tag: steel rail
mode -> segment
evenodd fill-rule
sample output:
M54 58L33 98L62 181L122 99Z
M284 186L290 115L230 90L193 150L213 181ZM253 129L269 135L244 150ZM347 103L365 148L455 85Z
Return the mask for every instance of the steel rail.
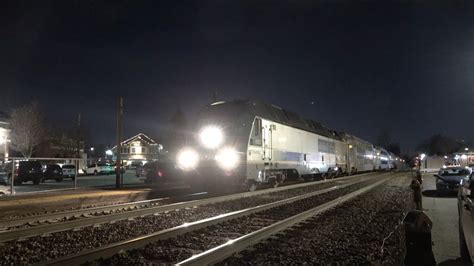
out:
M336 185L332 187L285 199L258 206L236 211L185 224L128 240L123 241L111 244L95 249L87 250L74 254L46 262L47 265L79 265L94 260L111 257L116 254L123 251L137 249L145 247L148 244L161 240L172 238L193 231L230 220L249 215L283 205L288 204L307 198L319 195L377 178L375 177L371 177L359 180L346 184L340 185Z
M22 225L36 223L36 222L56 220L71 217L79 217L83 215L87 215L99 212L104 212L128 208L141 207L148 207L149 205L153 205L154 201L162 201L169 198L165 198L146 200L125 203L110 205L66 211L61 211L38 215L34 215L11 219L0 219L0 233L4 227L5 228ZM344 180L351 177L360 177L369 174L374 174L372 173L364 173L366 174L355 175L334 179L318 181L279 187L277 188L273 188L261 191L254 191L255 195L261 195L259 193L268 193L280 191L286 189L291 189L301 187L310 184L315 184L323 182L329 182L337 180ZM184 197L197 195L198 193L186 195Z
M119 210L123 210L140 207L148 207L165 200L170 198L168 197L161 198L148 200L137 201L117 204L88 208L78 209L76 210L60 211L52 213L48 213L39 215L35 215L12 219L0 219L0 228L4 228L23 225L28 224L32 224L40 222L45 222L63 219L66 218L75 217L77 218L84 215L89 215L97 213L104 212Z
M154 206L125 212L115 213L99 216L86 217L86 218L56 223L33 226L33 227L4 231L0 231L0 243L17 239L21 239L33 236L47 234L69 230L77 228L95 225L137 217L156 214L167 211L192 207L212 204L239 199L288 190L315 185L326 182L336 182L354 178L354 179L367 176L368 175L374 175L374 173L368 173L366 174L350 176L335 179L318 181L298 184L281 187L250 192L246 192L210 198L181 202L158 206Z
M288 218L238 238L229 241L221 245L193 256L185 260L178 263L177 265L210 265L215 264L224 260L232 255L260 242L265 239L299 223L314 216L354 198L388 181L391 178L384 178L384 179L368 186L340 197L336 199L318 206L314 208Z

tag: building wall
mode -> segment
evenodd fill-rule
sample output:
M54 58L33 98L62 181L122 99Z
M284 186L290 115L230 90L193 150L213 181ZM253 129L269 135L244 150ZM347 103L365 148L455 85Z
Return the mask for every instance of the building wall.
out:
M138 141L133 141L129 143L122 146L121 158L124 162L127 166L133 162L144 162L153 160L157 158L158 149L159 145L155 144L151 145L141 141L137 140ZM114 156L116 159L116 153L114 149Z

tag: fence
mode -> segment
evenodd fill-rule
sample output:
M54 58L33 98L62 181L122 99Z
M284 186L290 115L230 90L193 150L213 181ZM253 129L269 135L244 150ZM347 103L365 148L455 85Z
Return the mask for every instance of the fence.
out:
M9 194L42 192L47 191L67 190L90 187L115 187L116 183L115 170L115 166L104 162L92 163L87 164L87 161L83 158L28 158L11 157L7 158L0 158L0 194ZM143 180L137 177L135 170L129 170L125 173L121 173L121 183L128 186L143 185ZM96 165L92 169L91 165Z

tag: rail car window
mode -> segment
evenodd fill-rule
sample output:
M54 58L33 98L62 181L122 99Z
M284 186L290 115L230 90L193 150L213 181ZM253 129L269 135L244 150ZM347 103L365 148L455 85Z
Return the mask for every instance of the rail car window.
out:
M250 145L261 146L262 144L262 122L260 118L256 118L253 125L250 142Z

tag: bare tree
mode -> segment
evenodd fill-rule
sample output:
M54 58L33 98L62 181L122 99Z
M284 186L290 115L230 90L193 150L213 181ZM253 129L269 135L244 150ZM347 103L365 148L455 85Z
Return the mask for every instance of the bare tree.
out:
M11 129L11 148L21 153L24 157L28 158L32 156L36 146L42 141L46 133L44 125L44 120L37 103L32 103L13 110L8 121Z

